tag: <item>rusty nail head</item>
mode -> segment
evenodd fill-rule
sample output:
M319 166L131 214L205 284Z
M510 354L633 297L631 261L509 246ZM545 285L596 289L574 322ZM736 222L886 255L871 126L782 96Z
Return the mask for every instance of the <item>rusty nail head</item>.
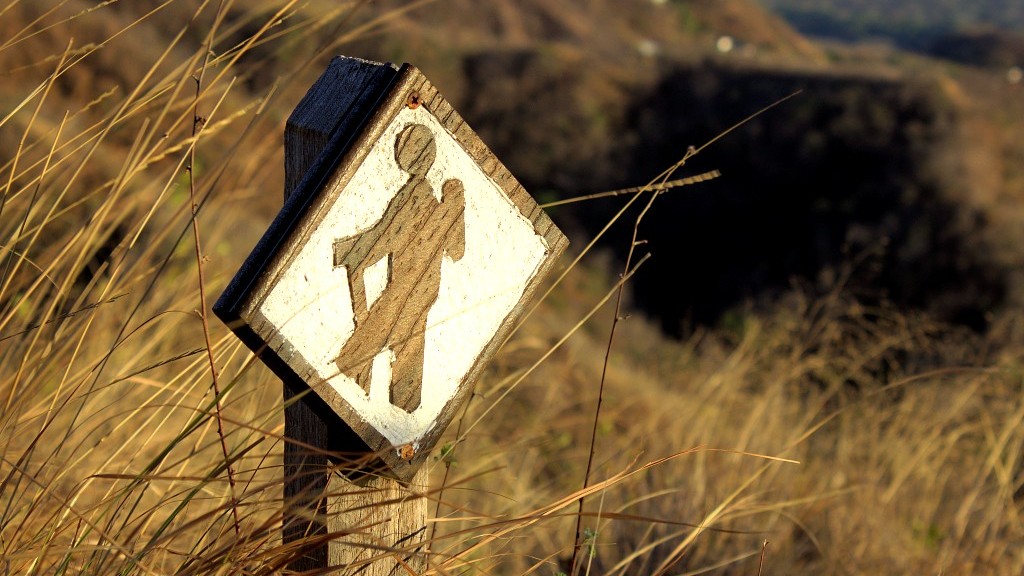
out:
M412 460L415 454L415 447L411 444L404 444L399 450L399 454L402 459L408 461Z
M407 106L412 109L419 107L421 103L419 91L412 91L407 98Z

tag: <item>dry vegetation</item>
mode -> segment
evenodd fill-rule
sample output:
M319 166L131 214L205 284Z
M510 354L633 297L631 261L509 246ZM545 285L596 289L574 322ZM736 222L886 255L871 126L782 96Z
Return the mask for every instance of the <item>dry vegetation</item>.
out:
M282 182L280 135L289 110L329 58L353 41L382 36L402 14L367 11L358 3L268 1L256 3L169 1L148 17L117 3L16 2L0 7L0 98L0 487L0 571L21 574L275 573L296 551L281 544L281 384L217 321L204 328L208 307L273 215ZM1024 569L1021 491L1024 483L1024 339L1017 314L1005 312L983 336L935 323L919 314L860 303L843 288L858 268L851 263L823 292L796 287L769 309L737 309L718 328L700 330L683 342L667 340L641 316L617 322L595 448L594 490L585 503L585 571L595 574L757 574L764 541L764 574L1020 574ZM576 512L612 315L608 265L593 253L571 269L496 358L432 466L431 499L441 501L429 550L431 570L447 574L557 574L572 551ZM638 213L626 212L621 223L630 228Z

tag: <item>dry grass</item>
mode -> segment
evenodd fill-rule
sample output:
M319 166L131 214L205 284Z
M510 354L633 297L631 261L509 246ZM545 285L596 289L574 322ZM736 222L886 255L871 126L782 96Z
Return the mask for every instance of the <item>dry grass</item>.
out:
M688 448L687 454L588 500L586 522L594 545L593 573L649 574L671 565L671 573L756 573L762 542L767 539L766 566L773 573L957 573L1014 574L1024 562L1016 540L1020 532L1020 444L1022 440L1019 359L1008 355L983 368L952 361L968 344L956 336L892 310L868 310L837 291L827 298L810 300L796 294L771 314L748 313L732 328L705 333L683 344L659 341L642 319L629 319L615 351L598 442L599 469L607 477L638 459L654 459ZM456 459L467 478L492 467L503 468L473 483L482 493L464 497L488 516L511 517L578 487L587 458L587 439L608 318L578 334L550 360L542 375L519 390L516 410L471 438ZM529 539L508 542L499 573L525 573L539 557L571 554L572 517L564 517L533 528ZM579 277L553 307L592 300L596 293ZM540 328L531 353L539 355L565 326ZM762 453L800 461L794 464L749 456ZM926 368L936 360L959 368ZM488 399L501 388L489 391L485 381L480 392ZM486 497L495 491L510 500Z
M351 33L370 34L380 22L358 6L278 1L255 4L173 1L143 20L116 4L91 10L85 1L0 7L3 112L0 131L0 546L9 573L274 573L296 552L280 543L282 410L279 384L219 323L209 325L213 364L219 375L220 395L214 396L198 292L201 266L211 294L217 294L274 212L282 179L279 138L289 105ZM596 574L756 574L765 539L764 573L905 574L1020 574L1024 569L1020 493L1024 442L1020 318L1007 318L984 340L894 309L863 307L837 283L824 292L797 288L770 309L745 309L685 342L667 342L641 317L621 321L611 354L590 487L582 489L597 390L612 312L606 300L615 290L599 257L591 255L569 273L500 353L431 466L431 499L441 499L429 561L438 573L555 574L572 552L577 498L585 494L583 570ZM201 257L196 259L189 177L196 188ZM275 83L253 82L266 68L288 71ZM153 44L160 28L177 40Z

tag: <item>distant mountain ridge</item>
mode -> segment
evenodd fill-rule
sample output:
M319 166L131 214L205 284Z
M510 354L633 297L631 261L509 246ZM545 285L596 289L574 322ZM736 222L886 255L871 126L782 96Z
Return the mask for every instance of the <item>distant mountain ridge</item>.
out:
M873 38L886 38L905 48L918 49L925 48L938 38L950 33L982 28L1024 33L1024 3L1017 0L901 0L897 2L890 0L760 0L764 5L783 17L803 33L814 36L835 38L849 41Z

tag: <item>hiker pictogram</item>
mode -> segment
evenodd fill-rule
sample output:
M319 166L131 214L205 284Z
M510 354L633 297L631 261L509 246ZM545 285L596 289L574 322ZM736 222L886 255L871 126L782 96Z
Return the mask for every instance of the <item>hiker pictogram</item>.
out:
M334 59L289 118L286 133L286 197L284 206L215 304L214 310L300 399L286 405L286 419L297 434L293 456L330 438L329 449L373 452L367 466L409 483L466 401L489 361L511 334L531 299L568 244L566 238L509 171L419 69L341 57Z
M432 132L423 124L410 124L399 133L395 141L395 162L410 178L390 201L381 219L369 229L349 237L335 240L333 246L333 266L346 268L355 329L337 354L336 362L340 372L354 379L364 391L373 396L384 391L370 387L388 385L390 403L412 413L420 404L424 365L424 350L428 313L440 293L442 257L446 255L453 261L461 260L465 250L465 199L463 182L457 179L445 180L440 201L426 177L435 160L436 148ZM389 351L391 360L391 382L372 379L374 359ZM367 269L381 265L386 266L385 286L368 294Z

